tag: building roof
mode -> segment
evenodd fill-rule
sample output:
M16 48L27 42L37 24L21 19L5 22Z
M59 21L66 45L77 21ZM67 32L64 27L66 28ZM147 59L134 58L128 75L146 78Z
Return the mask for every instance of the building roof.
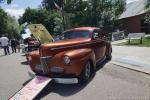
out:
M145 2L147 0L141 0L133 2L132 2L128 4L127 3L126 9L121 15L119 18L120 19L122 19L135 16L140 15L145 13L145 8L144 10Z
M96 27L77 27L79 28L75 28L69 29L63 32L72 31L82 31L83 30L92 31L96 29L100 29Z

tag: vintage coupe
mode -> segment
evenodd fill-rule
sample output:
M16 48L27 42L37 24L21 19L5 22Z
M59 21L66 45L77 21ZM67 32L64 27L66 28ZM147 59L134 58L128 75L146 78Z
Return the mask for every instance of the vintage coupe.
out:
M104 33L100 28L92 27L80 27L78 28L70 29L62 33L62 39L58 41L55 41L50 43L42 44L39 49L38 51L32 51L28 57L31 69L38 75L43 75L49 77L54 78L56 82L61 83L70 82L74 83L83 82L87 82L96 69L96 65L100 62L104 61L105 59L109 59L110 61L111 57L112 49L110 41L108 39L108 34Z

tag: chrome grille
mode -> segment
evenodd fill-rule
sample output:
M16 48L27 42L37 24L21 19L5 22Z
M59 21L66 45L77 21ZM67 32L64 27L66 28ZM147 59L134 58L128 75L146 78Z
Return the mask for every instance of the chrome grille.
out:
M40 57L40 61L42 68L43 73L45 74L49 72L49 69L48 64L50 61L52 57L51 56L48 56L44 57Z

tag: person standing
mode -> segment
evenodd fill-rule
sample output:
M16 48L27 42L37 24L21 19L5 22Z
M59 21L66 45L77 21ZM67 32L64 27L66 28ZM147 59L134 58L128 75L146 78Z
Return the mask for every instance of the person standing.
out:
M0 38L1 46L3 47L5 55L9 55L8 54L10 55L9 46L9 39L7 37L3 36Z

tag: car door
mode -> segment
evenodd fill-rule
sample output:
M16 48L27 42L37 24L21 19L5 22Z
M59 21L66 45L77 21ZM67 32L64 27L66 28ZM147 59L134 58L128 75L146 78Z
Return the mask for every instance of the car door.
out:
M102 59L103 58L104 58L106 50L106 42L104 38L105 38L103 34L102 34L100 30L95 30L93 33L92 38L93 46L95 54L96 60L98 61Z

